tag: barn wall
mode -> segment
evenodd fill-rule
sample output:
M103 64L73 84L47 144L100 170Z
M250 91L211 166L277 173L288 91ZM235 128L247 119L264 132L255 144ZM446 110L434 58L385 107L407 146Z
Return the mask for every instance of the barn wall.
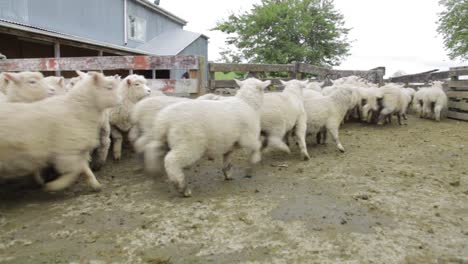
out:
M120 45L124 46L124 0L83 0L75 1L53 0L0 0L0 19L3 19L28 25L81 37L104 42ZM127 10L128 14L142 18L146 20L146 41L155 37L163 31L175 28L182 28L183 26L149 8L135 2L131 0L127 0L128 6ZM133 48L143 44L140 42L129 40L127 46Z

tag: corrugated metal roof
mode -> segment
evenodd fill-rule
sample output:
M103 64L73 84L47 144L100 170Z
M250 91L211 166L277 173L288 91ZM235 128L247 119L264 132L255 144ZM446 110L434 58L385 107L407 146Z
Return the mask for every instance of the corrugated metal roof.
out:
M199 33L192 32L181 29L174 29L172 30L166 31L152 39L146 43L141 45L136 48L139 50L149 53L157 55L177 55L197 39L201 37L209 38L204 35Z
M74 41L92 45L113 49L127 52L132 53L148 55L155 55L142 50L129 48L113 44L102 42L80 37L60 32L48 29L17 22L7 20L3 19L0 19L0 27L5 27L33 33L35 33L52 37Z

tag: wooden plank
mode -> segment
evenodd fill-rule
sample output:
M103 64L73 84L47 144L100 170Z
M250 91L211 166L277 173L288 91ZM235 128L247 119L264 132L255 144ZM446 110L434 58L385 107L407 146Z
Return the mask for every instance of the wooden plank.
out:
M209 72L229 72L233 71L246 72L291 72L295 71L295 64L242 64L220 63L209 63Z
M448 100L448 105L449 109L453 109L455 111L461 111L468 112L468 91L449 91L447 92Z
M438 70L433 70L429 71L420 73L401 76L390 78L389 79L390 82L411 83L426 83L432 80L444 80L448 78L449 78L449 73L448 71L436 72L434 72Z
M451 88L464 88L468 89L468 80L459 80L457 81L449 81L448 86Z
M215 87L212 89L223 88L239 88L234 80L211 80L210 83L211 86L209 87ZM262 79L262 81L268 80L272 81L272 85L273 85L276 87L281 87L283 86L280 81L281 80L285 81L292 80L292 78L285 78L279 79L275 78L277 79Z
M193 94L198 93L199 82L195 79L181 79L177 80L167 79L147 79L147 85L153 90L159 90L165 93L189 94Z
M157 69L157 70L180 69L198 69L198 57L190 55L178 55L176 56L116 56L94 57L84 57L62 58L58 59L52 58L22 59L9 59L0 61L0 72L5 71L58 71L56 70L67 71L82 70L86 71L91 70L118 70L123 69L146 70Z
M464 121L468 121L468 113L463 113L452 111L448 111L447 113L447 117L453 119L455 119Z
M468 66L465 66L461 67L454 67L450 68L450 74L449 72L450 77L454 77L459 76L468 75Z
M321 77L325 77L326 76L330 73L331 69L329 69L312 65L303 63L298 63L298 67L297 71L301 73L313 74Z

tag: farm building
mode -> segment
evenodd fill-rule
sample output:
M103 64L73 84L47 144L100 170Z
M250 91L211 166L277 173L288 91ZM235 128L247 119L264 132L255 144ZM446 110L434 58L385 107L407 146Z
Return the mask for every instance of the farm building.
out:
M0 0L0 52L10 59L19 58L81 57L86 56L137 55L192 55L203 56L207 61L208 49L208 37L201 34L184 30L187 21L165 10L156 4L145 0L102 0L98 1L90 0L75 1L51 0L38 1L30 0ZM179 79L186 72L182 70L161 70L156 72L156 77L164 79Z

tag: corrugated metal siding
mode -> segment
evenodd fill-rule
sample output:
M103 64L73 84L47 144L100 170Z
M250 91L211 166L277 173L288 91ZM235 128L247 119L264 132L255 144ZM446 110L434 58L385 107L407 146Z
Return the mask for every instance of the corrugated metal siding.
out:
M120 45L124 44L123 14L124 4L124 0L82 0L76 1L66 0L0 0L0 18L1 18L68 34L114 44ZM162 32L168 30L176 28L182 28L182 26L148 8L141 5L131 0L128 0L128 15L132 15L146 19L147 27L146 40L150 40ZM141 42L129 40L127 47L134 48L142 44Z
M28 4L28 0L0 0L0 17L5 19L10 20L16 21L22 23L28 23L29 19Z
M197 55L205 57L206 69L206 80L208 77L208 41L207 39L203 37L199 37L198 39L193 42L182 51L178 54L185 55ZM184 72L182 71L177 71L175 74L180 77Z
M181 25L174 22L168 18L155 13L155 12L135 2L128 0L128 15L132 15L138 17L146 19L146 41L148 41L160 34L164 31L170 30L176 28L182 28ZM128 39L128 46L134 48L141 45L143 43Z

